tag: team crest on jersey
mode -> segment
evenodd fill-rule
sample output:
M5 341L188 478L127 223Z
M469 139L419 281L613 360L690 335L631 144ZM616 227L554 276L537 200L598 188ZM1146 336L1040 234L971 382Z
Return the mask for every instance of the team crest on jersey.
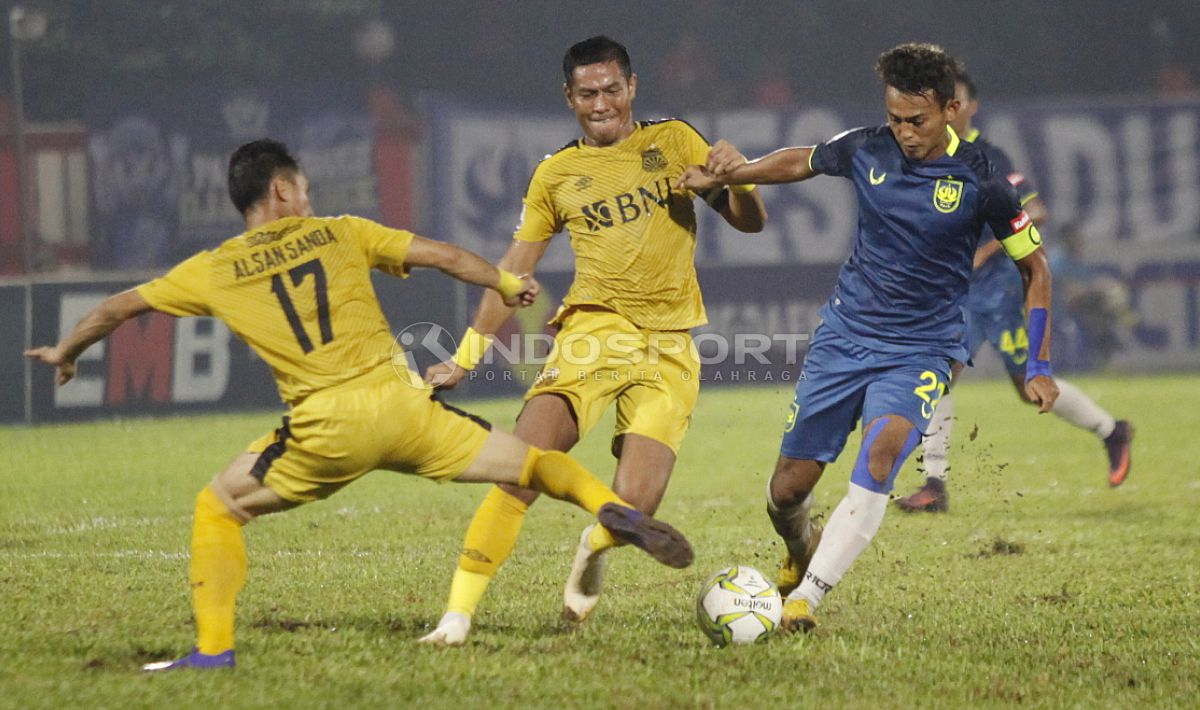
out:
M952 213L957 209L960 203L963 191L963 182L951 179L938 179L935 185L933 200L934 205L939 212L946 213Z
M642 153L642 166L644 171L649 172L657 172L666 170L668 166L668 161L660 148L652 146Z

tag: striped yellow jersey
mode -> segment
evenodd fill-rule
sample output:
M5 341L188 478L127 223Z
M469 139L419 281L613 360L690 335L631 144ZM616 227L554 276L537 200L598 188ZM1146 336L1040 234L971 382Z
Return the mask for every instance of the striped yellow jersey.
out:
M212 250L203 251L182 262L163 276L138 287L138 292L153 308L177 316L216 316L271 366L282 400L294 404L316 390L341 383L382 364L399 353L372 286L369 270L374 266L396 275L406 276L404 261L414 235L410 232L391 229L360 217L344 216L333 218L291 217L278 220L228 240Z
M674 119L658 122L638 122L631 136L614 146L594 147L577 140L544 159L534 171L524 199L522 217L514 238L527 241L545 241L566 227L575 253L575 279L563 301L564 306L590 304L612 309L643 329L683 330L707 323L695 269L696 218L693 193L671 190L674 182L688 165L705 163L710 145L697 131L684 121Z

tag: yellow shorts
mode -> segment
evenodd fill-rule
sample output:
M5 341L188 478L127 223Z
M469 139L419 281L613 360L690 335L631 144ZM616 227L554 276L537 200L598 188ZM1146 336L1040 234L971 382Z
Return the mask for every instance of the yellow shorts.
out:
M260 455L251 473L285 500L303 503L325 498L375 468L415 474L443 482L460 475L478 456L490 432L490 423L432 398L432 390L415 375L386 364L348 382L316 392L292 408L279 429L254 441L247 450Z
M616 312L587 306L573 308L563 317L561 329L545 365L525 397L526 401L543 394L555 394L565 397L574 411L581 438L593 427L615 398L617 402L617 421L613 439L627 433L639 434L663 443L677 453L688 427L698 397L700 366L698 353L689 333L685 331L660 331L641 329Z

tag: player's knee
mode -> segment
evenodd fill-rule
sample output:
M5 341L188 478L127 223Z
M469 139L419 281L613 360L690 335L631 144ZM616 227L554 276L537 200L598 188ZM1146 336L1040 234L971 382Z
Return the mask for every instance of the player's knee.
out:
M825 464L819 461L804 459L795 459L781 456L770 482L769 491L772 503L779 507L788 507L800 504L814 488L823 471Z
M509 496L517 500L527 508L537 499L539 495L538 491L510 484L501 483L497 484L500 489Z
M888 417L885 421L875 420L866 429L867 433L864 437L864 451L860 452L860 464L865 455L866 471L872 479L882 484L891 480L920 439L920 434L911 422L899 417Z
M236 499L223 487L219 478L217 478L199 492L195 500L195 507L198 514L202 512L213 515L229 517L243 525L250 521L254 516L237 503Z

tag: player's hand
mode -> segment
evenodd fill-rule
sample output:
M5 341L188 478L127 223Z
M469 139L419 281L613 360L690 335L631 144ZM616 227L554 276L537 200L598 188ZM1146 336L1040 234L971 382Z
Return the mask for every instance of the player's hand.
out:
M468 371L460 366L451 359L426 368L424 375L424 381L436 390L452 389L467 375Z
M506 298L502 297L505 305L509 307L526 307L532 305L535 301L540 292L540 284L531 276L527 274L523 274L518 277L522 279L524 287L522 291L512 298Z
M674 186L676 190L689 190L695 193L702 193L710 190L724 187L724 183L718 180L703 166L693 165L687 167L677 180Z
M1053 378L1045 375L1037 375L1025 384L1025 391L1030 400L1039 406L1039 413L1046 413L1050 411L1059 394L1058 386Z
M748 162L745 156L736 149L731 143L723 139L718 141L710 149L705 167L710 174L716 178L720 179L742 165Z
M57 367L56 383L60 386L66 384L75 376L76 370L75 362L66 358L56 346L43 346L25 351L24 355L30 359L39 361Z

